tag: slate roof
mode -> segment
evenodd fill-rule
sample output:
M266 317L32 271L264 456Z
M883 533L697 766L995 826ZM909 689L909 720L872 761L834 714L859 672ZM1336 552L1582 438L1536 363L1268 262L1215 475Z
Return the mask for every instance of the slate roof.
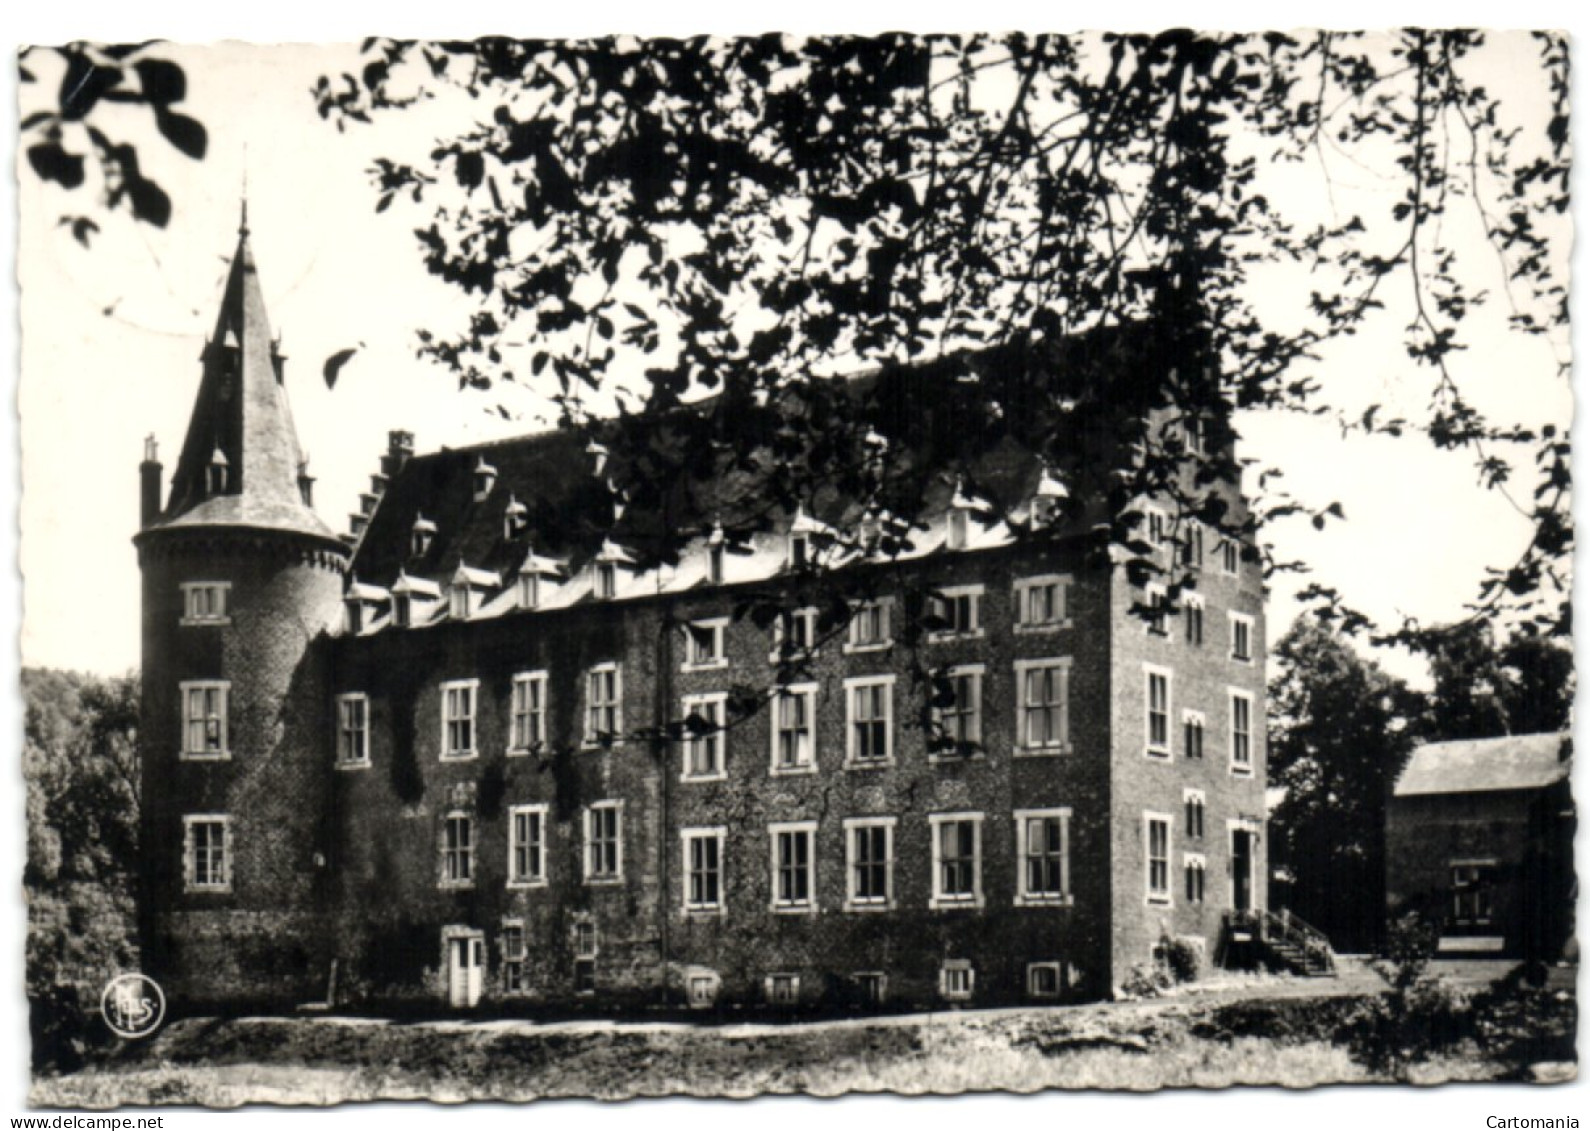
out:
M1426 744L1416 749L1396 784L1394 793L1397 797L1539 789L1567 778L1571 767L1572 736L1564 732Z
M288 402L280 356L272 341L261 286L245 226L240 232L214 329L201 357L203 372L182 451L173 475L167 507L149 527L162 529L213 526L243 526L305 533L336 543L335 536L303 500L298 481L302 457ZM223 493L209 492L208 468L219 452L227 467L228 483Z

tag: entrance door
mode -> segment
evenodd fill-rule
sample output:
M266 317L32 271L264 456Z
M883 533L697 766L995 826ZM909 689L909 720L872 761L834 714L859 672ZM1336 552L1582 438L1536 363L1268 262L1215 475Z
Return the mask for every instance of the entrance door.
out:
M1233 886L1232 890L1233 910L1240 912L1253 911L1253 835L1251 831L1233 828L1231 835L1232 867Z
M457 1008L472 1008L477 1004L481 996L484 955L483 939L479 936L451 937L447 942L448 960L448 996L450 1005Z

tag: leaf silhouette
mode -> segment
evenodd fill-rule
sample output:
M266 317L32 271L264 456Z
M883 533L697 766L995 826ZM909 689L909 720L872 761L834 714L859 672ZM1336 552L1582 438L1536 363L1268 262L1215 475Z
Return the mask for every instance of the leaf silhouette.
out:
M358 351L358 346L340 350L327 358L323 366L323 375L328 389L334 389L337 380L343 367L348 363Z

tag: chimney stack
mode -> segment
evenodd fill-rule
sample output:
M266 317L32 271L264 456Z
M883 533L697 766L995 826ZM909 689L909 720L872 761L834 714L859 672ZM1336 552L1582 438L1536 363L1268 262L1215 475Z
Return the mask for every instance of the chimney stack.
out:
M147 529L158 517L161 510L162 475L163 469L158 459L158 446L154 435L150 434L145 440L143 461L140 465L140 526Z

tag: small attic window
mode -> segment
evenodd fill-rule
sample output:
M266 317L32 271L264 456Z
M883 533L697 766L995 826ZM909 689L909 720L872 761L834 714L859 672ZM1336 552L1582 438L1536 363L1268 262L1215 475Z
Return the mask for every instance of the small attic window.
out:
M511 495L504 516L504 539L511 541L526 530L528 523L528 508Z
M610 562L603 562L597 564L595 593L599 599L610 599L614 597L616 592L617 572L617 564Z
M518 579L518 598L519 606L524 609L533 609L539 606L540 590L540 577L533 573L521 573Z
M489 496L494 486L497 476L497 469L488 463L482 455L478 460L473 473L473 497L475 502L481 502Z
M718 585L723 583L724 577L724 547L720 544L716 544L709 547L708 568L708 578L711 584Z
M406 628L412 626L412 598L407 594L394 594L393 601L393 621L397 627Z
M224 452L217 448L214 452L207 467L207 493L211 495L218 495L226 492L229 485L229 462Z
M436 525L419 514L413 525L411 535L411 555L415 557L422 557L429 551L436 529Z
M970 516L967 509L963 507L953 507L948 514L948 526L946 538L946 546L952 550L966 549L969 539Z
M472 616L478 606L478 595L473 587L467 584L456 584L450 590L450 600L451 616L457 620L464 620Z
M789 561L791 566L796 569L805 569L811 561L810 537L807 533L795 533L790 536L789 551Z
M364 631L365 627L364 607L363 602L355 598L349 598L344 601L346 631L351 635L356 635Z

